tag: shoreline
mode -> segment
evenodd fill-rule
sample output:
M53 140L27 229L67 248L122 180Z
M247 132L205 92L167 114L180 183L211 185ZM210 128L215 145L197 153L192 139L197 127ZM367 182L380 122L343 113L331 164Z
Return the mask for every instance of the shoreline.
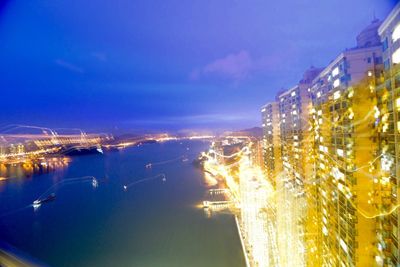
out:
M244 241L241 231L241 230L238 218L235 214L234 216L236 224L237 228L237 229L241 243L242 248L245 259L246 265L246 267L251 267L249 259L246 251L246 247Z

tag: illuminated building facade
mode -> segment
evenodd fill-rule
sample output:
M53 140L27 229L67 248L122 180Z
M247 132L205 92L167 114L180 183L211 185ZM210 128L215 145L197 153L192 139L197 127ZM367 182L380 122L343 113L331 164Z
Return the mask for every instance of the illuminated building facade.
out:
M271 214L265 221L272 220L276 231L276 242L279 266L400 266L399 236L400 216L398 199L400 178L400 2L384 21L374 20L357 36L357 46L344 51L323 70L310 69L299 84L277 96L277 102L268 103L262 107L264 174L274 186L275 199L268 199L267 211Z
M276 179L277 175L281 173L282 169L282 165L280 160L276 160L281 158L280 145L280 137L279 114L279 104L276 102L272 102L263 106L261 111L262 117L262 124L263 136L262 140L263 160L263 169L265 173L271 184L275 187L276 185Z
M387 105L382 103L382 51L377 32L380 22L375 20L357 36L357 47L344 51L315 79L311 88L313 107L311 114L311 120L313 131L314 172L315 178L316 198L318 202L318 217L315 222L319 226L315 242L318 260L322 266L396 266L385 251L389 241L382 232L386 228L381 222L390 220L384 216L375 216L386 213L390 207L387 197L391 195L388 186L382 179L386 180L382 165L386 165L386 139L382 133L388 118L386 114Z
M19 143L15 144L11 144L9 148L10 153L18 155L22 155L25 151L25 148L23 144Z
M257 138L253 138L250 148L252 153L251 154L251 158L252 164L261 168L262 168L264 163L263 160L263 145L262 140L261 140Z
M265 179L261 168L257 167L252 164L250 159L252 152L249 150L249 159L243 158L239 168L240 186L241 214L240 218L242 231L247 249L250 253L248 255L250 259L251 266L268 267L280 266L278 260L276 231L275 220L274 207L270 207L271 201L273 194L273 186Z
M268 256L269 252L266 248L268 247L268 243L267 229L265 221L262 217L261 211L267 202L266 199L267 194L260 185L260 181L256 177L242 175L240 181L241 203L241 218L243 233L245 237L246 243L252 253L248 256L251 256L251 261L255 263L255 266L268 266Z
M308 117L311 106L311 100L308 89L313 79L322 70L312 67L304 73L303 78L299 84L277 96L279 103L280 148L281 154L277 161L282 161L282 172L276 176L276 203L277 229L279 253L280 253L281 266L305 266L307 262L306 253L308 241L308 237L306 233L309 227L307 223L308 214L307 203L308 199L306 197L304 183L310 179L309 174L312 168L309 156L311 148Z
M400 2L382 23L378 30L382 44L384 72L383 73L382 83L376 90L379 98L377 112L380 112L381 126L379 133L380 135L380 143L382 155L381 164L382 175L378 178L387 194L382 196L382 208L386 211L395 208L399 205L400 161L400 81ZM387 216L377 218L378 249L381 253L376 256L376 260L388 265L396 266L400 265L399 233L400 214L398 209L392 212Z

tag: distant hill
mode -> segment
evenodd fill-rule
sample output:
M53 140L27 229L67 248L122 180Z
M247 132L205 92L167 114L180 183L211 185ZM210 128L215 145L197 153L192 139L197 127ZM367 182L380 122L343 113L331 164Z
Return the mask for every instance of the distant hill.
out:
M221 135L225 136L227 135L240 136L249 136L254 137L258 139L260 139L262 136L262 128L260 127L252 127L254 128L250 128L236 131L230 132L225 132Z

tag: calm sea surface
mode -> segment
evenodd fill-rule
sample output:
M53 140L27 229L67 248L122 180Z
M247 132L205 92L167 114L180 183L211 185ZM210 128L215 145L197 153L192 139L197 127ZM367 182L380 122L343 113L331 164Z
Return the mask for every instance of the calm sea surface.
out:
M196 208L196 204L201 203L206 189L202 182L202 171L192 166L192 161L200 151L207 149L208 143L197 141L174 142L158 144L148 144L102 155L94 155L75 157L66 169L30 178L17 178L6 181L0 181L0 215L13 211L7 215L0 218L0 239L16 247L25 253L51 266L144 266L157 266L185 267L196 266L225 267L245 266L242 250L233 217L229 215L220 215L210 218L206 217L202 209ZM61 180L89 175L95 176L100 184L95 189L88 179L56 187L57 200L42 205L38 210L26 206L53 185ZM140 179L153 176L164 172L167 179L164 183L161 178L145 181L129 187L125 192L122 186ZM175 160L146 169L145 165L150 162L161 162L174 159L182 155L187 155L190 161Z

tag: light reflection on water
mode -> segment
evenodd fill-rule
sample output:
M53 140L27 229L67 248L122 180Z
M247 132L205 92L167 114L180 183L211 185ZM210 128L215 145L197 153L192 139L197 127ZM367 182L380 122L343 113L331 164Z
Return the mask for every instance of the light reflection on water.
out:
M34 161L28 160L24 162L8 164L0 163L0 182L8 179L17 178L28 178L34 175L38 175L48 173L53 171L62 170L68 167L69 162L70 163L71 159L66 157L60 157L56 158L40 159Z

